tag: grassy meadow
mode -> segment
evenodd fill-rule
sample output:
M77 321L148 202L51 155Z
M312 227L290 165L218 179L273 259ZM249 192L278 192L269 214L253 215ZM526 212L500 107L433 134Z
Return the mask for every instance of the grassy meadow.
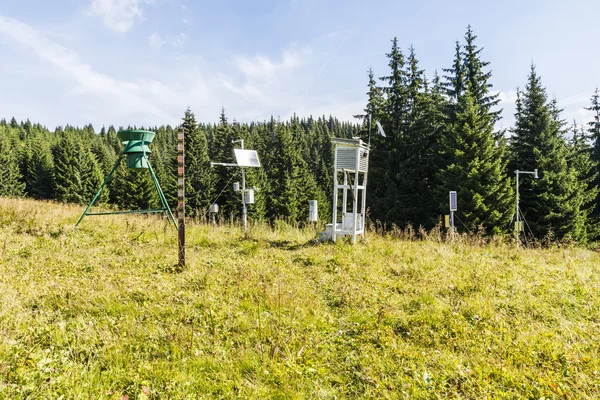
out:
M177 254L176 231L161 218L141 216L87 217L76 232L71 230L84 207L0 198L0 399L267 399L271 398L482 399L600 399L600 254L581 248L520 249L504 244L467 243L460 239L448 244L435 237L417 241L369 234L366 242L352 246L340 240L335 244L315 243L315 230L286 227L252 226L247 239L236 226L187 225L187 267L180 272L175 267Z

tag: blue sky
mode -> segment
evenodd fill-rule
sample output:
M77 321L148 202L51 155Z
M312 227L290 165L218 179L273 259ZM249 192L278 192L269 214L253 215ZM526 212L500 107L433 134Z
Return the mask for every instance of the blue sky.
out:
M588 0L557 1L553 0L457 1L430 0L412 1L223 0L219 1L187 0L1 0L0 5L0 117L32 120L49 126L93 123L97 130L103 125L131 125L177 124L188 106L195 112L198 121L215 122L223 106L230 120L246 121L263 120L273 115L285 118L295 112L300 116L330 114L348 121L365 106L367 71L370 65L378 77L388 73L386 58L394 35L405 50L412 44L428 76L451 65L455 40L462 40L467 24L471 24L483 49L483 58L492 64L494 90L500 91L505 117L500 124L503 128L512 125L516 87L524 87L532 60L551 96L555 96L564 109L563 119L584 122L591 117L584 109L600 79L600 52L598 48L600 2Z

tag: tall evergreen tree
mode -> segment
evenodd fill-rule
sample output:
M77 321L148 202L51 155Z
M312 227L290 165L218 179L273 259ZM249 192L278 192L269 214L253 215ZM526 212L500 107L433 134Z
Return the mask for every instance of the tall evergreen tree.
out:
M572 129L572 137L570 144L569 170L575 174L575 178L574 183L575 189L572 193L570 201L574 204L573 237L576 241L584 242L598 237L599 231L598 219L593 215L596 208L596 199L600 191L599 190L596 182L597 174L594 167L594 163L591 158L592 149L586 137L585 130L574 122Z
M455 54L452 67L443 69L443 72L449 74L442 77L446 80L443 84L450 100L449 108L451 115L453 110L457 106L458 102L464 91L465 87L465 74L463 64L463 56L461 46L458 40L455 44Z
M84 203L91 201L93 197L100 188L104 179L104 174L101 166L88 144L81 144L77 159L82 180L82 195ZM107 187L106 190L103 189L96 201L96 204L102 204L107 202L109 198L109 190Z
M213 197L215 177L211 167L208 152L208 145L205 132L201 130L196 122L194 113L188 108L185 113L182 126L185 133L185 152L186 174L186 207L189 211L189 215L197 217L205 215Z
M55 187L56 199L60 201L84 204L84 203L89 202L100 187L104 177L99 164L89 146L88 138L78 136L72 129L70 129L62 135L60 140L53 151L55 168ZM105 203L108 199L108 192L104 191L97 200L97 203Z
M575 235L574 222L578 217L576 208L572 200L576 187L574 174L569 170L568 161L570 153L564 135L564 122L560 118L560 112L556 106L556 102L548 100L546 90L542 85L534 65L532 65L524 94L520 94L515 116L516 120L511 141L511 171L516 169L530 171L538 168L540 179L522 179L520 186L520 206L529 227L536 238L544 237L550 230L559 238Z
M380 120L385 107L385 99L382 88L378 86L372 68L368 68L368 89L367 93L368 99L367 104L364 110L364 114L358 114L353 116L360 119L364 122L369 122L369 115L372 124L370 128L373 128L375 120Z
M220 208L220 217L226 220L230 220L240 215L241 208L240 205L241 201L239 193L235 193L232 189L232 183L241 181L241 174L238 168L217 167L216 172L217 178L215 184L216 191L219 196L218 201ZM216 162L235 163L233 148L234 148L233 140L239 140L237 129L235 122L230 124L227 119L224 107L220 116L219 123L213 131L212 142L209 147L211 160Z
M48 141L39 138L34 141L28 168L29 172L28 180L29 194L33 197L39 199L50 199L54 198L55 192L54 162L51 149L49 145Z
M485 70L489 63L481 59L481 51L475 43L476 37L469 25L465 37L465 46L456 43L455 57L452 68L445 69L446 74L444 85L451 104L446 109L446 125L443 134L440 138L440 151L445 165L439 175L439 186L443 191L438 191L438 199L447 204L447 191L456 190L462 213L472 228L482 226L489 232L499 233L505 229L508 221L512 191L505 169L507 164L506 142L502 131L495 133L495 125L502 110L493 109L499 102L497 95L491 93L491 71Z
M489 93L492 85L489 81L493 73L489 70L484 72L484 68L488 67L490 63L481 59L482 48L478 48L475 42L477 38L469 24L465 35L465 45L462 54L464 59L462 67L464 71L465 84L469 86L473 98L476 104L478 104L481 110L480 112L490 115L493 123L497 122L500 118L502 110L493 110L500 102L499 93Z
M481 111L481 106L477 105L471 93L471 86L468 82L466 91L459 101L458 110L450 132L443 139L443 150L446 157L447 167L441 171L440 181L444 190L442 195L446 196L449 190L457 190L458 203L467 223L473 228L483 226L487 232L500 233L505 228L508 222L512 196L510 181L506 176L507 159L505 155L505 143L494 135L492 119L492 115Z
M72 133L65 132L61 137L53 152L55 165L55 179L56 199L63 202L82 203L86 201L84 193L81 167L79 161L78 153L81 151L81 147Z
M593 171L596 175L595 182L596 186L600 187L600 92L598 88L596 88L594 93L591 98L591 106L585 109L592 112L592 120L588 122L587 136L591 141L590 157L593 165ZM595 199L596 206L594 210L592 218L595 220L600 221L600 195Z
M388 85L382 88L387 100L385 107L386 117L383 122L386 127L386 131L393 140L399 140L403 134L402 129L407 115L407 97L405 63L405 58L403 52L399 47L396 36L392 41L392 48L390 52L386 54L389 60L388 65L390 69L390 75L379 78Z
M315 199L321 204L327 204L327 197L320 191L312 173L307 167L306 162L303 158L298 136L301 129L297 121L292 120L290 125L279 123L275 128L274 136L271 153L267 155L269 168L267 172L270 176L271 195L267 200L270 218L284 217L291 222L300 222L306 219L309 200Z
M25 185L22 179L22 175L19 169L17 154L14 148L14 144L10 137L3 132L0 132L0 196L7 196L16 197L24 195Z

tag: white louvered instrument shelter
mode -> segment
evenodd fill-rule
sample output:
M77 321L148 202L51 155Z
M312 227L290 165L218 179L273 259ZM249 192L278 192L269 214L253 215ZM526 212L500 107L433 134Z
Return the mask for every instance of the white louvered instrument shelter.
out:
M335 144L334 159L333 222L327 226L325 237L335 241L338 236L352 235L352 244L356 243L357 234L364 238L366 202L366 193L369 153L369 145L358 138L347 139L336 138L331 141Z

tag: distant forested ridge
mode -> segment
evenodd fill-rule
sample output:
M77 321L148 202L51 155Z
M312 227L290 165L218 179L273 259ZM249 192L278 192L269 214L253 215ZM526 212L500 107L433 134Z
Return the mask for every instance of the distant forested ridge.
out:
M508 130L498 130L501 113L499 95L493 88L491 68L472 28L468 27L464 40L455 44L455 54L446 67L428 77L420 65L412 45L405 53L395 37L387 56L389 69L379 78L369 67L367 78L367 104L355 122L343 122L333 117L297 117L247 123L229 122L224 109L217 124L198 123L191 109L185 110L181 126L101 128L98 133L91 125L58 127L53 131L29 121L0 120L0 196L22 196L83 204L88 203L112 167L122 147L115 134L121 129L146 129L158 133L152 145L151 161L172 208L176 203L176 129L183 127L186 133L186 187L188 215L203 220L209 205L218 197L221 219L238 218L241 201L231 188L232 182L240 180L239 169L210 167L210 161L233 162L232 140L244 139L246 148L257 149L263 168L247 169L247 185L260 188L248 215L254 220L302 222L307 218L308 200L318 199L320 219L327 221L331 215L333 152L332 137L360 137L366 141L369 131L376 132L375 121L380 121L388 137L373 134L367 202L370 219L388 226L433 228L447 211L448 191L457 190L460 228L498 234L510 233L514 209L515 170L540 170L540 179L527 176L520 181L521 208L527 223L527 230L537 237L567 238L582 242L599 239L600 92L591 90L589 109L595 118L584 125L564 122L556 100L549 97L535 66L531 66L525 88L517 90L515 125ZM118 208L144 208L159 205L148 171L129 170L123 161L98 202Z

